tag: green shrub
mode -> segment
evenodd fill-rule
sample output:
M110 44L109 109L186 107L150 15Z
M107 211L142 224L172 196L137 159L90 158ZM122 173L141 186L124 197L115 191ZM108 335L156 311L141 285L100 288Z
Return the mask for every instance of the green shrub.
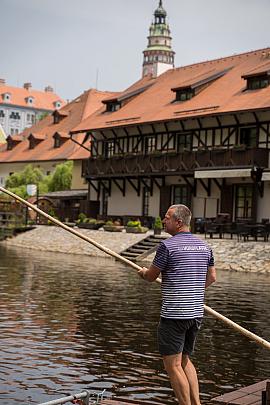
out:
M80 213L78 217L77 223L81 223L84 222L87 217L84 213Z
M163 229L163 226L160 216L158 216L155 218L154 227L154 228L159 229Z
M127 223L127 227L139 227L137 228L141 227L141 223L138 219L138 221L130 221Z
M109 221L106 221L106 225L109 226L113 226L114 224L111 220L107 220Z

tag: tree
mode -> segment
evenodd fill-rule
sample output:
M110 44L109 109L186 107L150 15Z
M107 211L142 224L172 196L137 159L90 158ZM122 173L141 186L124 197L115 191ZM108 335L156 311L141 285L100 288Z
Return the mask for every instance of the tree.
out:
M57 191L68 190L71 188L72 176L73 165L73 161L68 161L64 163L57 165L55 171L52 173L51 178L48 183L49 192L50 191Z
M23 198L27 198L26 184L34 184L38 185L40 189L44 180L46 176L44 174L39 168L33 168L31 164L28 164L23 171L14 173L9 176L6 181L6 188Z
M39 191L39 195L45 194L49 191L56 191L69 190L71 187L73 164L72 160L61 164L57 165L54 172L51 174L46 176L43 171L38 168L34 168L31 164L27 165L23 171L16 172L9 176L6 181L6 188L24 199L28 197L26 189L27 184L37 184Z

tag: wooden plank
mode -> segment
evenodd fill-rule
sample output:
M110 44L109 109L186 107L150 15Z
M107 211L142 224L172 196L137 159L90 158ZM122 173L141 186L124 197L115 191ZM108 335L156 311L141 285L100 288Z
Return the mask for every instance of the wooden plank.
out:
M240 389L220 396L212 399L213 402L219 402L220 404L227 405L231 404L232 405L261 405L261 401L262 391L266 390L266 385L270 380L265 380L258 383L253 384L249 386L241 388Z

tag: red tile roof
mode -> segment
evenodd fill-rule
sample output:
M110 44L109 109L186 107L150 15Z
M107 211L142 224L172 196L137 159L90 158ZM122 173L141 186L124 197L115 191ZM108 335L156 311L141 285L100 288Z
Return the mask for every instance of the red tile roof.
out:
M193 116L201 116L249 110L270 108L270 86L259 90L246 90L246 82L242 77L242 75L270 61L270 48L250 52L182 67L170 70L159 76L150 87L132 99L117 111L104 113L106 106L99 110L76 127L72 132L76 132L122 126L150 123L167 120L184 119ZM225 73L211 82L201 91L190 100L175 102L175 94L172 89L180 88L204 80L208 77L219 73L227 69Z
M54 136L57 132L61 137L66 138L70 131L80 123L82 119L91 114L102 105L101 101L113 93L103 92L92 89L90 89L62 108L59 112L63 114L63 118L56 124L54 124L54 118L53 114L49 115L32 127L24 130L20 135L10 136L11 139L21 139L22 141L11 150L7 150L7 145L0 146L0 162L32 162L41 161L85 159L89 157L89 152L75 143L71 139L67 139L59 148L54 148ZM40 141L33 149L29 149L29 142L28 137L32 134L35 139ZM76 140L83 142L85 134L76 135Z
M66 105L66 101L53 92L49 91L41 91L30 88L29 89L10 86L1 84L0 87L0 104L6 104L14 106L27 107L32 109L53 110L56 108L55 103L60 100L62 106ZM5 93L9 93L11 97L9 101L5 101L3 97ZM27 101L28 97L33 98L33 101L30 105Z

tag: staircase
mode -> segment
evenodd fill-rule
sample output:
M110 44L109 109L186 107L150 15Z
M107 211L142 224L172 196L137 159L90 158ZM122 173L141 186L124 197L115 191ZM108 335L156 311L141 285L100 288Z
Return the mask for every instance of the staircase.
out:
M155 252L161 241L167 239L167 236L159 235L151 235L138 242L127 249L120 253L125 258L135 262L137 261L141 261L142 260L150 254L154 252Z

